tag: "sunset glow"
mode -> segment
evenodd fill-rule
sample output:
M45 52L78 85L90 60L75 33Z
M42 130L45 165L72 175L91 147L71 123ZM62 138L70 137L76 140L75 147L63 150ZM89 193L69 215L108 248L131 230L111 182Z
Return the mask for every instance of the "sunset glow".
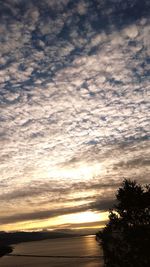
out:
M150 160L149 135L150 130L149 117L149 101L150 77L149 68L150 46L150 35L149 0L140 1L106 0L57 0L6 0L0 2L0 32L1 36L0 51L0 195L0 231L9 231L47 229L57 230L82 229L93 231L107 222L109 209L113 206L116 192L124 178L136 180L144 184L149 183Z
M76 165L76 166L66 168L62 168L52 169L49 171L49 175L51 178L52 179L67 179L69 183L69 180L71 180L72 183L72 180L82 180L80 179L86 180L93 179L91 178L96 177L102 173L102 167L100 163L93 164L86 164L81 162L81 163Z
M1 228L4 231L8 231L10 228L11 226L12 231L19 230L35 230L48 229L52 230L64 228L65 227L63 226L76 229L75 228L79 229L81 228L83 229L84 227L79 226L80 224L85 223L85 229L86 227L86 223L90 223L97 222L97 228L99 224L100 225L101 222L104 222L108 220L108 212L103 212L101 213L97 212L88 211L84 212L72 214L69 214L55 217L50 219L44 220L30 221L26 222L16 223L10 225L8 224ZM96 228L89 224L88 229L89 227Z

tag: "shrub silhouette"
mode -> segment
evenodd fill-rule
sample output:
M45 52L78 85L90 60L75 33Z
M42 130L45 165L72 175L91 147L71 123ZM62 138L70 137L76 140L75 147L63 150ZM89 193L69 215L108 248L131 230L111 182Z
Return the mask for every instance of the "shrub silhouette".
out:
M116 197L116 204L111 211L110 209L109 220L105 228L101 231L96 234L96 238L101 244L103 246L105 267L150 267L150 185L142 186L133 181L128 180L124 180L122 186L118 190Z

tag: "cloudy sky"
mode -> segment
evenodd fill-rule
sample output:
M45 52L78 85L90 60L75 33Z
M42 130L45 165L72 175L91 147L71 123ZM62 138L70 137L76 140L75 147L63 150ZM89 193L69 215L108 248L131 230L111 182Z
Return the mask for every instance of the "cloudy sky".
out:
M48 0L0 0L0 226L0 230L43 229L85 229L103 226L107 218L107 211L113 203L115 192L124 178L130 178L142 183L149 183L149 123L150 55L150 0Z

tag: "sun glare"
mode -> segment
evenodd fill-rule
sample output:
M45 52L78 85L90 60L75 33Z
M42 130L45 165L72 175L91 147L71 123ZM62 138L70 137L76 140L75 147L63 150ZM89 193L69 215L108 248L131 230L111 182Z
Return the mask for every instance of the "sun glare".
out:
M65 226L69 226L77 224L77 227L74 226L74 229L80 227L79 224L96 222L99 223L108 219L108 212L102 212L84 211L86 212L75 213L58 216L56 217L43 220L32 221L16 223L9 225L9 224L2 227L2 230L6 231L13 230L29 230L48 228L56 229L65 225ZM84 226L81 227L84 229ZM86 226L85 224L85 228L87 228ZM91 228L90 225L89 228Z
M66 215L63 216L65 220L65 216L67 220L67 221L71 223L77 223L92 222L96 222L100 221L100 214L95 212L90 211L78 213Z
M92 177L96 177L100 174L101 174L103 168L101 164L100 163L96 163L91 165L88 165L88 163L81 163L72 167L66 167L56 168L52 168L49 172L49 177L51 178L60 179L69 179L73 180L76 179L76 180L80 179L84 179L88 180L94 178Z

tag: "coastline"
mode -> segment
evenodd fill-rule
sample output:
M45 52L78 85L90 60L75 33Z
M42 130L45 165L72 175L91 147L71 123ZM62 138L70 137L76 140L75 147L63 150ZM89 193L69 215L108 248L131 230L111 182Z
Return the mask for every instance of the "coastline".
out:
M0 257L2 257L12 252L13 250L14 249L10 246L0 246Z
M78 236L80 237L54 239L50 239L30 242L26 242L16 245L12 245L14 248L12 253L0 258L0 266L10 267L22 266L22 261L25 266L41 267L58 266L69 266L88 267L89 265L97 267L103 267L103 254L101 249L98 245L95 240L95 236Z
M29 242L33 242L47 240L55 239L60 238L77 237L79 236L75 235L64 235L45 236L37 236L36 239L34 235L32 236L33 232L30 236L24 238L24 237L19 235L19 238L15 238L15 233L10 235L12 235L12 237L11 239L9 235L9 234L5 233L4 234L8 235L10 240L5 240L2 245L2 242L1 241L0 248L0 258L9 254L13 252L13 248L12 245L17 244Z

